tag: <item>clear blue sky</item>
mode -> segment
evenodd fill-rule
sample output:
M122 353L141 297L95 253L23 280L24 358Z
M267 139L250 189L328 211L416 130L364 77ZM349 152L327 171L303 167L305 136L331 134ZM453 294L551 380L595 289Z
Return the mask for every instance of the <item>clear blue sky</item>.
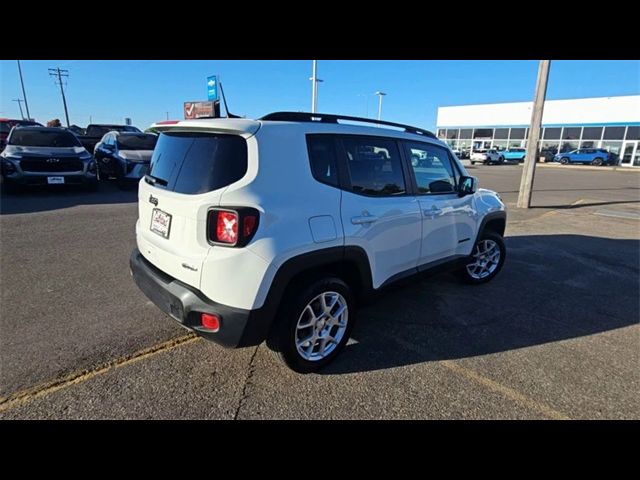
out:
M206 75L220 74L231 112L249 117L258 117L277 110L310 111L311 61L214 61L107 61L63 60L37 61L25 60L22 65L31 115L43 123L53 118L60 118L64 125L64 113L59 89L48 75L48 68L58 66L70 71L66 91L71 123L86 127L90 114L94 123L123 122L124 117L131 117L135 126L145 128L155 121L165 120L167 110L171 119L182 118L182 102L194 100L206 100ZM338 61L320 60L318 70L323 83L319 84L319 112L363 116L377 116L377 98L372 93L381 89L388 94L383 100L383 119L435 129L437 106L532 100L538 61ZM552 61L547 99L640 94L640 61ZM2 60L0 64L0 117L19 117L18 104L11 99L22 98L16 60Z

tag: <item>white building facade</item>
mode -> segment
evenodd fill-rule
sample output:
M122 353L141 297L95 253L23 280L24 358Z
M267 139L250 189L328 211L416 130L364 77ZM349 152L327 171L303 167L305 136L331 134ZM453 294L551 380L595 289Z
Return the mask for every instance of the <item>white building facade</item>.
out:
M558 153L583 148L603 148L616 155L621 165L640 167L640 95L590 98L563 100L550 100L545 102L540 141L538 147L541 152ZM464 151L493 148L502 149L526 146L533 102L508 103L439 107L437 117L437 135L452 147Z

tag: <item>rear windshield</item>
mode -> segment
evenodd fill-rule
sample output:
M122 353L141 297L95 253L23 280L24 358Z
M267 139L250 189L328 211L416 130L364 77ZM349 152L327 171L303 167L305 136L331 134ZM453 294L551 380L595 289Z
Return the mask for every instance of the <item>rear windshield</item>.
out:
M91 136L100 137L111 131L125 132L141 132L137 127L121 125L92 125L87 127L86 134L87 136Z
M203 133L162 133L158 140L152 157L150 175L152 179L156 181L156 186L180 193L191 194L203 193L224 187L242 178L247 170L247 145L245 139L236 135L209 134Z
M61 148L70 147L80 147L81 145L76 136L66 131L50 130L52 131L32 130L20 130L16 129L12 133L8 140L8 145L42 147L57 147Z
M119 149L124 150L154 150L158 138L156 135L148 134L120 134L117 139Z

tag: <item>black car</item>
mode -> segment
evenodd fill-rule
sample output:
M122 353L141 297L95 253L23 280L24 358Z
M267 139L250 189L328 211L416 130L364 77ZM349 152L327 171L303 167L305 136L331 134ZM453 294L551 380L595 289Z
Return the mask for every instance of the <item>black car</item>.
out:
M128 125L106 124L89 124L84 131L84 133L77 135L81 143L88 151L93 152L96 145L104 135L111 131L128 132L136 132L141 133L141 130L134 126Z
M106 134L95 147L94 154L97 162L98 176L100 180L116 179L120 188L125 188L135 184L148 173L150 162L158 137L157 135L145 133L112 131Z
M93 189L97 188L96 163L93 157L80 143L77 137L66 129L55 127L25 127L17 126L12 129L7 141L6 149L0 154L1 170L3 181L15 188L21 185L55 185L66 184L83 185Z

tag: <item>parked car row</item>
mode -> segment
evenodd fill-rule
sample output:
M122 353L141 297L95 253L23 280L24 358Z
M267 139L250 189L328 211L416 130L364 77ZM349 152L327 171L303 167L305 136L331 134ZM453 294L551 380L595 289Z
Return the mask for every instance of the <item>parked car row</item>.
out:
M92 190L98 188L98 181L115 179L120 188L127 188L135 185L148 171L151 158L157 139L157 135L144 133L135 127L116 125L90 125L87 131L90 135L83 137L75 134L72 130L60 127L44 127L37 123L24 121L25 125L17 123L12 125L3 140L6 146L0 155L0 171L3 181L11 189L16 190L19 186L38 185L58 185L63 184L82 185ZM95 145L91 146L95 135L100 131L104 132Z

